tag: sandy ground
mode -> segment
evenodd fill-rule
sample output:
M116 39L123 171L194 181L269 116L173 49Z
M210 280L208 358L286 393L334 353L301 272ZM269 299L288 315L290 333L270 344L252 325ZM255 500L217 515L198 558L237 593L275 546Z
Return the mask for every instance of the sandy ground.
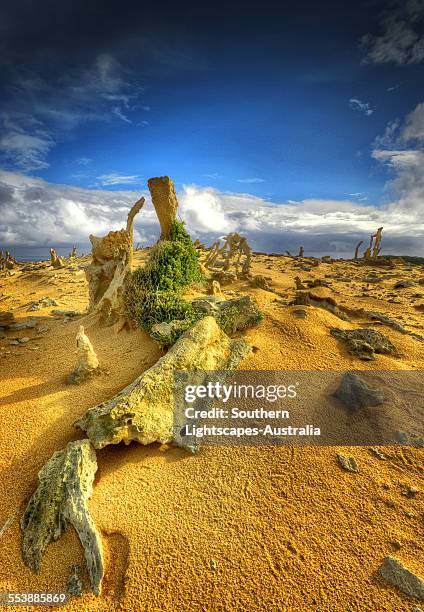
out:
M251 610L255 611L410 612L418 603L383 582L377 572L385 555L393 554L418 574L424 575L423 448L385 447L386 461L380 460L365 447L346 448L272 447L204 448L194 456L180 449L132 444L103 449L97 453L99 467L90 509L103 538L106 557L106 573L101 597L87 593L66 605L66 610L187 611ZM65 384L75 360L75 336L82 318L64 322L63 316L52 317L51 307L28 313L24 305L45 296L56 299L61 309L85 310L88 301L84 271L47 269L0 276L0 311L13 311L17 322L35 316L50 329L42 333L33 329L7 333L0 341L0 468L0 591L65 591L72 563L84 564L82 550L72 529L47 549L39 575L35 575L22 563L19 518L36 485L37 472L52 454L70 441L84 436L71 425L90 407L113 396L158 359L162 352L144 332L102 328L89 319L82 321L106 372L79 386ZM404 264L394 270L375 268L381 282L368 284L362 279L372 271L349 262L325 264L306 272L298 268L298 262L286 257L254 256L254 273L269 276L277 293L250 288L244 281L223 289L253 293L265 315L264 322L244 334L255 350L241 365L246 370L423 370L424 345L411 337L375 323L374 328L384 332L399 350L399 357L379 356L375 362L362 362L353 357L329 333L329 327L357 328L365 318L346 323L321 308L309 307L307 319L293 317L294 277L330 279L332 286L313 289L317 295L334 297L341 306L381 311L402 322L412 332L423 333L423 311L415 308L424 302L424 285L393 291L395 280L423 278L423 268ZM339 452L356 457L360 470L357 474L343 471L335 459ZM25 345L10 345L11 339L24 336L31 338ZM408 485L420 490L413 498L401 494ZM146 254L137 252L136 265Z

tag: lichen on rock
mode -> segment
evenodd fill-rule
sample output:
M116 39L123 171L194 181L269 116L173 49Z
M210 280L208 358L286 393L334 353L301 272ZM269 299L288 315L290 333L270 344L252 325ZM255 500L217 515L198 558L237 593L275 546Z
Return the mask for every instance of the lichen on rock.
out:
M71 523L74 527L83 547L92 590L99 595L103 576L103 557L101 539L89 512L87 501L91 496L94 477L97 469L96 453L87 439L69 442L65 449L54 453L38 474L38 487L30 500L21 520L21 526L23 533L22 553L25 562L33 571L38 572L44 552L50 542L58 540Z

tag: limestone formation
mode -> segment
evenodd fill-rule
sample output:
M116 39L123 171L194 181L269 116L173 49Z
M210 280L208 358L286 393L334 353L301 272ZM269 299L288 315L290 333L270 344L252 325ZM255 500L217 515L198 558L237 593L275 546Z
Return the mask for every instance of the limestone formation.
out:
M391 556L386 556L379 570L381 575L386 582L398 588L409 597L415 598L424 601L424 579L418 576L406 567L405 567L401 561Z
M16 260L11 254L9 251L5 251L4 256L2 251L0 249L0 271L5 270L11 270L17 265L17 261Z
M359 241L355 249L354 258L354 259L358 259L359 253L359 249L363 243L363 240Z
M330 334L341 340L345 343L347 348L350 353L362 360L375 360L375 354L387 354L396 356L397 352L396 348L386 336L380 332L366 328L362 328L351 330L346 330L335 328L330 328Z
M208 293L212 295L222 297L222 293L220 285L218 281L212 279L209 281L208 288Z
M364 259L367 260L372 259L376 260L381 250L381 240L383 227L380 227L375 234L370 235L370 241L369 245L364 254Z
M62 258L63 257L58 256L54 248L50 248L50 250L51 266L57 269L62 268L65 266L64 262Z
M148 185L151 195L152 201L158 217L161 229L160 240L169 240L173 223L176 219L178 204L174 183L169 176L163 176L148 179Z
M250 281L250 285L255 288L260 288L264 290L270 290L269 279L262 275L254 275Z
M237 233L231 233L224 237L224 243L221 247L220 241L215 242L211 247L204 263L207 269L221 268L224 272L228 272L233 269L237 278L239 276L245 277L250 275L251 269L251 264L252 250L248 243L246 238Z
M232 334L256 324L263 318L254 299L249 295L243 296L227 300L223 300L215 297L210 297L193 300L192 304L194 308L199 314L210 315L214 317L219 323L222 329L228 334Z
M99 369L99 362L92 345L89 339L84 332L84 327L81 325L76 336L77 354L77 361L74 369L69 376L69 381L75 384L78 384L89 377Z
M143 206L146 199L142 198L134 204L128 215L127 227L118 231L111 231L104 238L100 238L90 235L90 239L92 246L92 261L85 271L89 286L89 312L98 312L102 321L107 324L113 324L123 317L123 308L122 297L125 279L131 267L133 252L133 224L135 216Z
M58 540L71 523L75 529L83 547L92 590L99 595L103 576L103 560L101 540L88 509L87 502L91 496L94 477L97 467L96 456L89 440L76 440L68 443L65 449L54 453L38 474L38 487L30 500L21 520L21 526L23 533L22 553L25 562L33 571L38 572L43 555L50 542Z
M344 373L338 389L332 395L345 405L348 411L356 411L363 408L378 406L384 403L384 394L380 390L371 388L364 379L352 372Z
M113 398L91 409L74 424L86 432L94 447L99 449L111 444L117 444L123 441L128 445L133 439L142 444L157 442L166 443L173 439L173 396L174 384L173 375L176 370L202 370L233 369L250 350L244 339L230 339L220 328L213 317L207 316L199 321L179 338L168 352L154 365Z
M381 250L381 239L383 227L379 227L375 235L372 236L375 240L372 256L373 259L376 259L379 254Z

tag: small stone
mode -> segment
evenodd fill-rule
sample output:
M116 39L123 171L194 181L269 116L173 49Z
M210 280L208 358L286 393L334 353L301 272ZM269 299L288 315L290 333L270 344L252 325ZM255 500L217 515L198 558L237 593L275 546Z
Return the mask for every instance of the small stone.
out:
M302 309L296 309L292 311L292 314L298 318L302 319L306 319L307 318L307 314L306 310Z
M390 556L386 556L379 570L381 575L386 582L398 588L405 594L410 597L413 597L424 601L424 580L405 567L398 559Z
M23 337L19 339L19 343L24 344L30 341L30 338L26 337Z
M357 473L359 470L356 460L352 457L346 457L338 453L337 458L339 463L344 470Z
M419 491L420 490L413 486L408 486L403 492L402 490L402 495L409 498L412 497L414 497Z
M388 458L388 456L383 453L377 448L372 447L374 448L369 448L369 450L370 452L381 460L387 460Z
M338 388L333 394L333 396L343 403L350 411L356 411L363 408L377 406L383 404L384 400L384 395L382 391L372 388L360 377L353 373L349 372L344 374Z
M215 560L211 559L210 562L210 568L212 572L215 572L217 568L217 564Z
M415 286L416 284L414 281L410 280L400 280L402 281L398 281L394 286L395 289L407 288Z

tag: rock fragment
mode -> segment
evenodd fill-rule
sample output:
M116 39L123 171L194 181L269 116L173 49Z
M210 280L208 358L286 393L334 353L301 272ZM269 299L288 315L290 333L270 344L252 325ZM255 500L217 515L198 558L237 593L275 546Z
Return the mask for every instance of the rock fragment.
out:
M424 601L424 580L405 567L401 561L391 556L386 556L379 570L381 575L385 581L399 589L408 596Z
M33 571L38 572L44 552L50 542L58 540L71 523L74 527L83 547L92 589L95 593L99 594L103 575L103 560L101 540L88 509L87 502L91 496L94 477L97 468L96 455L88 439L69 442L64 450L55 452L38 474L38 487L30 500L21 520L21 526L23 533L22 553L25 562Z
M363 408L371 407L381 405L384 401L384 393L380 390L371 388L361 377L354 373L350 372L344 374L339 386L332 395L344 404L349 411L356 411Z
M356 460L352 457L345 457L344 455L338 454L337 457L338 462L343 469L347 471L356 473L360 471L359 470Z
M351 330L345 330L337 328L330 328L331 335L344 342L349 352L355 356L362 360L375 360L375 354L382 354L397 355L397 351L395 347L387 337L380 332L367 328L363 328Z
M99 367L99 361L91 343L84 331L84 327L81 325L76 336L77 352L77 361L74 369L69 376L69 382L76 384L78 384L93 374Z

